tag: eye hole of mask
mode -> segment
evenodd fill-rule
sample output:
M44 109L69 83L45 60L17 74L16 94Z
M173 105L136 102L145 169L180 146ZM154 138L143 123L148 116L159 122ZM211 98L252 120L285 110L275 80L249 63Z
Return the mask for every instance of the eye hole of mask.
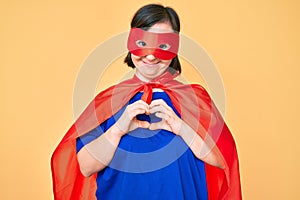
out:
M141 40L137 40L136 43L137 46L140 47L145 47L147 45L146 42L145 42Z
M172 47L168 44L160 44L159 47L160 49L165 50L171 49L169 48Z

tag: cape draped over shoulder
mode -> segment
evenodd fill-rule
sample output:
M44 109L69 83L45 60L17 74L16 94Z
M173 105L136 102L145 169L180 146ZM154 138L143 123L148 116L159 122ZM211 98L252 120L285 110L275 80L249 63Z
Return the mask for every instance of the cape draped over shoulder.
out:
M141 81L135 76L116 85L112 86L98 94L91 102L67 132L55 150L51 158L51 165L53 184L54 198L57 200L69 199L80 200L89 200L96 199L95 193L97 188L96 181L97 173L89 177L84 177L80 171L76 153L76 138L85 134L96 127L109 118L126 105L135 94L142 91L143 93L142 99L150 105L152 98L152 88L159 88L163 90L167 93L176 109L180 114L183 121L189 125L206 143L210 148L217 147L216 150L220 157L220 161L224 163L225 168L221 169L205 163L205 170L207 182L209 200L238 200L242 199L241 192L238 157L235 142L228 128L209 95L204 88L196 84L184 84L174 79L178 74L173 75L168 71L147 83Z

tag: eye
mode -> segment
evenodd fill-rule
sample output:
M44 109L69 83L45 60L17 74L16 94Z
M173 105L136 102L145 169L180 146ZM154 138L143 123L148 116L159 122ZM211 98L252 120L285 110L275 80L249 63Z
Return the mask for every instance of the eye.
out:
M171 49L169 48L172 47L168 44L160 44L159 47L160 49L165 50Z
M140 47L145 47L147 45L146 42L145 42L141 40L137 40L136 43L137 46Z

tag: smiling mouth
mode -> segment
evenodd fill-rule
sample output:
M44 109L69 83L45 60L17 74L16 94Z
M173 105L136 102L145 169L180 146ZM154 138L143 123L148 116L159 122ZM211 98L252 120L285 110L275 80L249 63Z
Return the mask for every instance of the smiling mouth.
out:
M160 61L156 62L150 63L143 61L143 63L150 66L154 66L160 63Z

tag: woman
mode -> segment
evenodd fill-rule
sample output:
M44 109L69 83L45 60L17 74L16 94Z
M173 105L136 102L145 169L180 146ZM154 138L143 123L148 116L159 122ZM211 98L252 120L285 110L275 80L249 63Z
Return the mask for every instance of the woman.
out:
M52 165L55 199L204 199L241 199L237 157L234 142L228 129L210 99L206 91L198 85L185 85L173 79L181 72L181 66L177 54L178 50L180 25L177 14L173 9L155 4L151 4L143 7L134 15L128 40L128 54L125 61L131 68L136 68L135 76L100 93L89 106L70 129L54 153L52 160ZM73 173L71 177L66 176Z

